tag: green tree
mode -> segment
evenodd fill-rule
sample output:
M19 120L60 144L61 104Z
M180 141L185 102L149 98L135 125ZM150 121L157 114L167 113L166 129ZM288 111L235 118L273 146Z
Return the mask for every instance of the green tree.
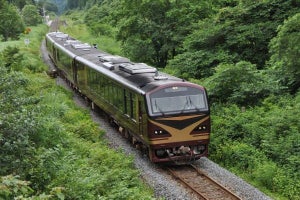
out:
M200 50L193 52L185 52L187 53L177 55L174 59L170 60L168 65L166 69L176 76L185 79L190 79L191 77L197 79L203 79L208 77L212 75L215 71L215 65L222 63L230 63L235 59L227 53L229 52L223 52L222 50L210 51Z
M233 54L237 55L240 60L245 60L257 65L259 69L263 68L267 60L269 60L270 55L268 52L269 48L268 46L271 39L276 36L276 30L279 25L283 23L284 20L298 12L299 12L300 4L293 0L271 0L267 1L244 1L237 6L230 8L221 9L218 15L217 22L223 24L224 40L221 47L228 49Z
M9 4L4 0L0 0L0 35L2 35L5 41L9 39L9 38L16 39L17 39L19 35L23 32L25 27L21 17L19 13L15 7L13 5Z
M35 0L8 0L9 3L13 4L19 8L17 9L21 9L20 10L27 4L35 4Z
M55 4L55 2L43 0L39 0L37 4L39 8L39 9L41 13L43 8L44 9L49 12L61 13L65 8L65 6L62 2L62 4L59 3Z
M256 69L256 66L250 63L245 61L241 61L236 64L220 64L216 69L215 74L210 77L206 80L206 84L208 88L210 96L212 101L227 102L234 103L245 106L249 105L253 105L257 104L261 100L273 92L277 87L273 82L268 81L262 73Z
M222 24L217 24L214 19L206 19L198 22L194 31L185 38L183 44L184 49L184 53L178 55L173 59L169 61L168 68L176 71L176 75L186 79L191 78L201 79L210 76L214 73L214 69L218 64L223 63L233 63L237 61L237 55L231 53L228 49L222 48L222 42L224 44L225 36Z
M11 173L22 174L26 168L30 166L30 158L33 154L34 148L28 136L34 131L34 118L31 111L27 110L26 105L32 100L23 97L27 95L23 88L28 85L28 81L21 73L15 72L10 72L4 67L0 66L1 77L0 78L0 123L0 161L1 165L0 170L0 175L5 175Z
M211 74L202 72L204 71L209 72L222 62L236 63L240 61L247 61L256 65L258 69L263 69L270 57L269 50L269 43L272 38L276 36L276 28L287 18L295 13L299 12L300 3L292 0L271 0L267 1L242 1L238 2L230 1L213 4L215 9L220 7L215 15L210 15L206 19L198 18L199 22L193 24L191 34L185 35L181 55L175 57L174 61L170 61L170 68L174 67L178 71L183 73L188 72L189 78L202 78ZM201 73L193 72L198 69ZM202 56L205 51L206 57ZM196 52L200 52L198 56Z
M42 18L39 14L38 9L35 5L27 5L22 9L22 13L23 19L26 25L30 26L34 26L42 22Z
M77 9L77 8L81 9L85 7L86 1L87 0L67 0L67 8L70 9Z
M274 70L276 74L276 79L280 81L283 85L288 87L290 92L294 94L299 90L300 86L300 59L299 61L300 53L300 12L286 20L282 26L279 26L277 36L271 41L270 46L270 51L272 55L270 62L271 69L274 74Z
M112 27L107 23L109 16L111 7L106 4L102 6L94 6L90 8L85 16L84 20L85 22L88 26L92 33L92 34L97 35L102 34L100 35L104 35L113 36L111 35L112 31Z
M183 39L192 29L192 25L200 19L207 17L212 11L211 1L201 1L201 2L192 0L188 1L176 1L164 0L154 1L140 0L136 1L122 0L112 14L117 24L119 31L116 38L121 41L123 45L123 48L128 57L136 61L146 62L161 67L165 67L169 59L171 59L181 51ZM138 49L142 47L140 51Z

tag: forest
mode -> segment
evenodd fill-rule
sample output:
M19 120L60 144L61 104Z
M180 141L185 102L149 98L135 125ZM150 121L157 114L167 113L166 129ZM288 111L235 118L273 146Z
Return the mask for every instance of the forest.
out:
M215 162L241 177L274 199L300 199L300 62L300 0L200 0L54 0L32 1L19 0L11 1L0 0L0 93L0 197L8 199L13 196L39 198L44 195L49 198L68 199L80 194L86 199L94 199L91 195L98 192L106 199L116 199L125 193L108 194L95 188L98 183L96 177L89 177L89 173L102 169L111 164L109 159L105 159L109 152L94 154L97 144L103 144L102 137L96 130L87 113L77 108L68 98L71 94L65 92L45 76L46 67L39 58L39 46L48 28L43 24L42 9L53 18L59 15L71 25L62 29L76 38L92 43L98 43L99 47L108 52L125 56L136 62L144 62L166 72L206 87L209 95L212 120L212 128L209 158ZM126 195L151 199L152 191L139 182L137 173L134 169L130 158L124 163L120 154L116 155L120 161L119 168L113 168L124 182L114 184L116 191L120 187L127 191ZM82 171L85 155L89 155L91 165L87 165L81 175L68 169ZM80 176L86 176L90 181L90 187L80 190L80 184L84 185ZM30 38L31 47L24 45L23 38ZM75 158L66 164L62 161L67 157ZM59 103L54 100L53 93L60 96ZM77 135L81 129L85 129L84 135ZM102 184L105 189L106 179L102 177ZM130 174L122 174L122 170L129 170ZM89 145L93 145L93 151L88 150ZM135 179L131 184L125 180Z

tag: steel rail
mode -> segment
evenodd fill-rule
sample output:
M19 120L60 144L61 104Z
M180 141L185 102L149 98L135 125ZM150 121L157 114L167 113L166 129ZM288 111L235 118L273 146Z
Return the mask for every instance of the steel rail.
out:
M185 185L199 196L205 200L209 200L203 195L195 188L190 184L188 183L182 178L173 170L169 168L166 169L172 174L173 178L174 176L177 180L178 178L181 182L182 183Z
M215 184L221 188L226 192L230 194L233 198L241 200L241 198L239 197L231 191L212 178L207 175L207 174L203 172L198 168L193 165L191 165L198 173L204 176Z
M240 200L242 199L236 195L235 194L212 178L193 165L192 164L190 165L186 165L183 167L188 167L193 170L200 176L205 179L208 180L209 184L222 190L224 194L228 197L227 199ZM184 177L185 176L180 173L180 167L178 168L179 170L177 171L173 169L170 168L172 167L167 167L167 169L175 179L179 180L180 182L186 186L202 199L208 200L211 199L216 199L216 197L210 198L208 195L202 194L205 193L197 189L194 185L189 183L189 180L190 178ZM192 177L195 179L198 177ZM223 198L221 199L226 199L226 198L221 197ZM184 179L188 179L188 180L186 180Z

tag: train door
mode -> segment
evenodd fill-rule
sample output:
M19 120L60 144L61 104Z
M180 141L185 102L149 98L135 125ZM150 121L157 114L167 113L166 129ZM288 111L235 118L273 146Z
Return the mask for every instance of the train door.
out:
M78 75L77 73L78 69L77 71L78 67L78 62L76 62L75 57L72 61L72 66L73 76L74 84L77 85L78 85Z
M146 116L144 101L141 99L139 99L138 102L138 117L139 131L140 135L145 138L147 135L147 114Z
M57 59L58 55L57 49L55 47L53 43L52 49L53 47L52 52L53 58L55 63L57 63Z
M143 132L143 128L142 124L143 120L142 111L142 105L140 104L142 104L140 100L138 100L138 117L139 131L140 135L144 135Z

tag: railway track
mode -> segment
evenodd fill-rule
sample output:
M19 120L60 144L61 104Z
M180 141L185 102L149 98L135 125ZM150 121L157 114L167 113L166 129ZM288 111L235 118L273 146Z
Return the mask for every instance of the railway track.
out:
M65 20L60 20L59 18L55 18L51 23L49 30L49 32L55 32L59 31L59 27L63 26L67 26L67 24Z
M167 167L167 169L175 179L176 179L187 187L201 199L208 200L215 200L219 199L226 200L241 200L241 199L226 188L221 185L214 180L209 177L194 166L192 165L185 165L181 166L177 166Z

